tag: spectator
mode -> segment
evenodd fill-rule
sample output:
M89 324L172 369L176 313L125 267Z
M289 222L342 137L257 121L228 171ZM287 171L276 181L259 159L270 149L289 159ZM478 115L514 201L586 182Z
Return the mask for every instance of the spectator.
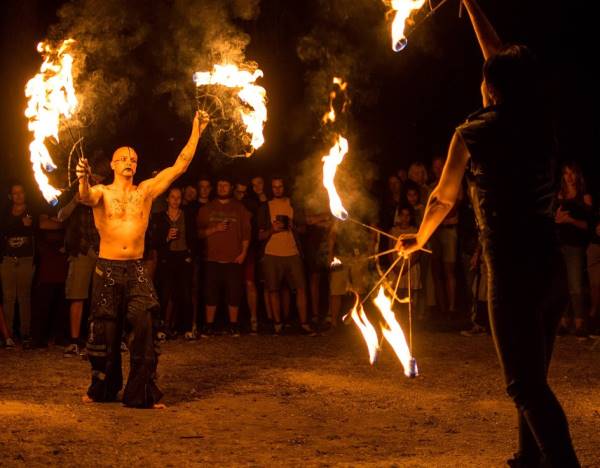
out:
M1 275L3 292L4 310L8 332L12 337L16 306L18 303L19 308L20 328L19 333L24 350L31 346L31 287L34 269L33 261L35 250L35 240L34 227L36 223L26 203L26 193L23 185L19 183L12 183L9 191L10 207L0 221L0 233L2 233L3 256Z
M585 278L586 250L589 240L588 224L592 208L592 197L586 190L584 180L580 168L576 163L571 162L563 165L561 172L561 186L557 198L558 205L555 217L562 254L567 267L567 274L570 302L570 311L574 317L575 327L575 334L579 337L587 337L585 329ZM564 314L559 332L563 335L569 330L571 314Z
M328 239L328 263L330 267L329 288L329 317L331 329L336 331L341 313L343 296L352 291L361 294L366 293L369 282L368 257L375 249L375 239L368 232L355 225L335 220L329 232ZM332 264L336 257L341 263L337 265Z
M398 276L402 270L401 266L396 266L394 274L390 278L390 283L394 285L398 284L398 298L410 297L414 310L420 311L421 307L422 298L420 293L422 288L421 277L420 259L421 253L416 253L410 256L410 271L408 271L408 262L405 267L402 275L398 282ZM416 222L414 209L409 205L401 205L398 209L398 220L389 233L396 238L406 234L416 234L418 230ZM396 243L395 239L389 239L389 244L388 248L394 248Z
M194 334L197 334L196 329L202 330L203 326L203 313L198 311L204 311L205 307L201 285L205 283L206 245L206 239L199 239L196 234L196 245L194 259L194 270L192 282L192 298L193 318ZM195 219L197 219L199 209L204 206L210 201L212 190L212 183L210 179L207 175L201 175L197 181L198 194L197 203L190 203L186 209L192 213Z
M416 227L420 226L424 213L424 205L421 199L421 192L419 187L416 183L412 181L408 181L405 187L405 201L412 207L414 211ZM396 222L393 224L397 224Z
M305 278L303 265L298 242L295 235L294 216L295 212L290 200L285 194L284 180L280 177L274 177L271 184L273 199L268 202L261 211L259 222L259 235L261 239L266 241L264 258L263 263L266 286L269 292L270 305L274 319L274 330L277 335L282 332L280 290L285 277L288 286L296 291L296 301L300 322L301 333L312 335L315 334L308 322Z
M266 314L268 319L272 322L273 318L270 306L269 292L264 283L264 269L262 264L264 256L264 249L266 241L259 239L258 232L258 213L262 210L261 205L266 204L269 199L265 191L265 184L263 176L254 176L251 181L252 191L252 195L249 199L254 201L253 218L253 225L255 242L254 247L256 258L256 262L258 266L257 271L259 278L262 291ZM287 303L289 304L290 300L288 291Z
M66 223L65 245L68 258L68 269L65 287L65 297L70 303L70 344L64 349L64 357L70 357L77 356L83 352L84 344L80 338L82 320L85 302L89 297L92 278L98 255L100 239L95 225L92 208L80 203L79 192L58 212L57 220L62 223ZM102 183L110 169L109 160L103 159L96 164L95 172L92 176L92 184L98 184Z
M399 168L396 174L399 179L401 183L401 184L405 184L408 180L408 171L404 168Z
M428 200L430 191L428 185L427 187L428 177L427 170L423 164L419 162L415 162L410 165L408 172L408 179L416 183L421 191L420 195L420 199L424 202Z
M196 187L193 185L186 185L183 190L182 206L185 207L190 206L188 205L193 204L197 203L198 193Z
M382 202L379 218L380 220L380 226L387 231L393 226L397 208L402 200L402 184L398 176L392 173L387 180L387 190Z
M235 186L234 195L237 200L241 202L251 215L251 237L247 255L244 264L244 280L246 291L246 298L248 307L250 314L250 334L258 334L258 297L256 285L256 250L255 246L257 237L256 220L256 212L259 205L248 196L248 184L242 181L238 181Z
M64 333L68 320L68 309L65 297L65 284L68 268L66 251L64 245L65 232L63 224L59 221L54 210L48 207L47 212L39 215L39 229L37 241L38 255L38 261L35 282L35 290L32 300L33 309L32 334L33 343L35 347L47 347L51 334L52 322L57 326L55 341L63 341L65 337Z
M432 173L432 179L429 184L429 188L430 192L436 187L438 183L441 178L442 173L445 162L445 158L441 156L437 156L433 158L431 167Z
M328 252L328 238L332 225L332 218L327 206L322 206L321 209L307 214L306 219L306 233L305 237L306 267L308 271L311 303L311 318L314 326L318 325L320 313L320 290L321 278L329 273L330 268L330 264Z
M214 322L220 293L223 289L226 294L231 332L232 336L239 336L238 314L242 293L242 265L247 254L251 233L250 214L241 203L231 197L232 185L229 179L222 176L217 182L217 198L200 209L198 215L198 234L201 239L206 239L207 255L205 292L206 310L204 336L208 336L214 334Z
M176 338L179 323L182 325L186 341L195 339L191 290L193 277L193 255L192 248L196 244L195 235L195 219L191 211L187 211L182 208L182 190L177 187L171 187L167 193L167 210L155 216L155 244L158 256L157 280L161 305L161 315L165 325L165 333L170 338Z

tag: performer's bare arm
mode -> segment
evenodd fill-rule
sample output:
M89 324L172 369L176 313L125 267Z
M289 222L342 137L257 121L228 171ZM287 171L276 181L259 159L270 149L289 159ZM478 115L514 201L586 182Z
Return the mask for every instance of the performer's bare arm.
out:
M495 30L484 13L481 9L476 0L463 0L472 24L485 60L496 53L501 49L503 44Z
M460 136L455 133L451 141L447 159L439 183L431 194L426 207L422 223L417 234L402 236L395 247L407 255L420 250L426 243L453 207L461 190L461 184L470 154Z
M170 185L187 170L195 154L199 138L209 122L209 117L207 113L199 111L194 117L191 134L187 143L183 148L173 166L167 168L158 173L156 176L141 183L139 189L147 193L154 199L167 190Z
M77 164L76 173L79 183L79 197L82 204L93 207L97 205L102 198L103 191L102 190L103 186L99 185L94 186L90 186L91 168L86 158L81 158Z

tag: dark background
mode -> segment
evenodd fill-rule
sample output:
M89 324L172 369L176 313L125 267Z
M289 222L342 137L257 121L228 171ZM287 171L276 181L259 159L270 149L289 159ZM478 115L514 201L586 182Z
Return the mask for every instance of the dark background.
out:
M414 160L430 161L433 155L444 153L454 127L480 105L479 85L482 59L466 14L457 18L458 1L450 1L410 35L408 48L398 54L391 51L388 31L362 30L362 18L348 18L344 34L365 35L365 42L379 41L372 51L380 60L365 69L358 89L350 87L353 95L351 145L378 167L380 178L389 170L406 166ZM591 72L595 53L587 55L592 43L591 14L574 1L481 0L481 4L505 42L525 42L536 50L545 66L549 84L549 104L555 113L561 159L575 159L581 163L594 194L599 183L596 170L598 125L592 97L597 73ZM237 22L252 38L245 56L258 62L265 75L262 85L267 89L269 118L265 130L266 144L248 161L234 163L244 166L236 170L249 174L257 171L294 173L297 164L318 148L318 122L308 101L311 69L298 58L297 48L300 38L308 33L322 17L318 12L327 1L286 2L279 0L262 0L258 19ZM39 68L41 60L34 46L47 35L49 27L57 21L56 12L63 2L58 0L9 0L2 3L1 128L1 182L3 187L12 178L32 183L27 146L30 138L23 113L26 106L23 87ZM137 120L118 126L117 134L106 137L103 147L107 155L123 143L136 147L141 157L141 177L152 168L163 167L172 162L189 134L189 121L183 121L174 114L164 99L152 99L151 93L144 93L142 83L140 96L129 105L137 106ZM197 159L186 177L191 180L201 171L231 162Z

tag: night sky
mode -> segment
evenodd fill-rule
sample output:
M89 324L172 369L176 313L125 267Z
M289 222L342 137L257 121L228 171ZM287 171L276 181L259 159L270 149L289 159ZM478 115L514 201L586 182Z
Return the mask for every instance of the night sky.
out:
M399 53L392 52L383 20L384 6L376 18L352 17L351 10L344 23L326 26L330 31L349 38L345 55L352 56L353 48L377 59L365 64L364 73L356 63L360 78L356 88L350 78L351 110L351 146L380 168L380 175L393 168L402 167L415 160L430 161L433 155L444 153L454 127L480 105L479 87L482 59L466 14L458 18L458 1L449 0L437 13L418 26L410 36L408 48ZM591 73L591 60L584 60L592 30L585 26L589 16L576 2L505 0L501 1L481 0L481 4L505 42L525 42L535 49L547 70L550 106L555 114L561 159L575 159L581 162L592 185L597 188L597 171L591 170L599 147L593 137L599 134L590 94L596 75ZM319 150L318 127L310 85L310 74L316 72L298 57L299 38L311 33L316 23L323 20L323 8L332 2L317 0L290 2L279 0L261 0L259 16L254 20L235 23L252 37L245 56L258 62L265 75L262 85L267 89L269 118L265 130L266 143L241 170L248 174L260 170L292 173L296 163ZM38 69L41 61L35 49L36 43L45 38L51 25L57 22L56 12L64 2L57 0L8 0L2 4L2 165L1 184L12 178L32 181L27 148L29 137L26 127L24 85ZM145 170L165 166L175 159L189 132L189 124L174 113L164 96L153 98L141 82L139 95L127 104L136 108L136 118L119 125L115 134L100 140L108 156L116 146L126 143L138 148ZM190 178L203 170L208 162L197 159L189 172ZM327 90L323 90L324 105ZM365 3L379 0L360 0Z

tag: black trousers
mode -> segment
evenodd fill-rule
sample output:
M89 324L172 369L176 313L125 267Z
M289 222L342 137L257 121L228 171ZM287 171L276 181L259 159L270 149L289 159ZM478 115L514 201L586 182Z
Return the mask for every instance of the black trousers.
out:
M92 302L89 321L88 354L92 369L92 381L87 393L90 398L97 402L114 401L123 384L120 346L123 328L127 326L131 329L130 354L130 371L123 395L123 403L128 406L144 408L151 407L161 399L162 395L155 382L159 351L155 338L158 325L160 307L152 284L144 270L142 260L116 261L99 258L96 264L92 288Z
M517 405L519 423L519 457L530 466L542 466L566 468L579 466L571 441L567 421L561 406L547 382L547 375L559 320L568 298L567 284L564 264L558 249L553 246L545 247L530 244L525 248L515 248L519 242L501 243L486 241L484 245L484 256L488 269L488 304L491 329L496 349L504 374L508 393Z

